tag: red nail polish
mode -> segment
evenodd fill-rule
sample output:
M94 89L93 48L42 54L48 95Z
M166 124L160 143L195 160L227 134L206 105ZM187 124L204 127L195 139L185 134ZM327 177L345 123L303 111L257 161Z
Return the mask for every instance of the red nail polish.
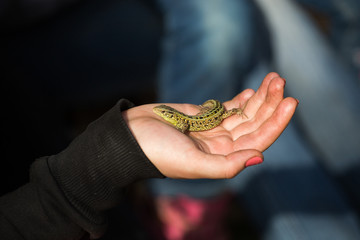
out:
M261 164L263 161L263 159L259 157L254 157L250 159L245 163L245 167L253 166L254 165Z

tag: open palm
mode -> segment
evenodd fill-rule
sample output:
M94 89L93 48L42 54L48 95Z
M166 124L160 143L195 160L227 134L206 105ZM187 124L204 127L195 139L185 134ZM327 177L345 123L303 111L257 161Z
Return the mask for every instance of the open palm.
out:
M262 152L270 146L280 135L291 119L298 103L295 99L290 97L284 99L283 95L285 82L277 73L269 73L256 92L250 89L245 90L229 101L223 103L226 109L243 107L246 117L234 115L226 119L217 127L207 131L182 133L167 123L152 111L155 104L144 105L127 110L124 115L130 129L144 152L149 159L165 176L175 178L230 178L235 176L247 166L246 162L250 159L259 163L263 160ZM191 104L166 104L189 115L194 115L199 112L199 107Z

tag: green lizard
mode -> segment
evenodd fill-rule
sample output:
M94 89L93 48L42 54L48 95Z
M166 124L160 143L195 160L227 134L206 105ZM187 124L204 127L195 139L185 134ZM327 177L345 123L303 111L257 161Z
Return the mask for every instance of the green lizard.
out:
M208 100L201 105L200 104L201 110L197 115L187 115L173 108L166 105L160 105L153 108L154 113L155 113L164 119L171 124L177 129L184 133L186 131L200 131L209 130L216 127L221 124L223 120L235 114L247 117L240 108L234 108L230 110L225 110L225 107L217 100L212 100Z

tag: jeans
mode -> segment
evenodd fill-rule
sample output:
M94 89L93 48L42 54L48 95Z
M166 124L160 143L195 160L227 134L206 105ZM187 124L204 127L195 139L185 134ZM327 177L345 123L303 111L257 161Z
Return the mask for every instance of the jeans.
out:
M298 2L328 17L330 25L329 31L330 41L335 48L339 51L341 57L352 66L360 69L360 60L358 55L360 51L360 1L356 0L295 0ZM360 80L360 76L358 76L358 80Z
M264 0L258 0L269 21L273 36L274 61L280 73L288 79L287 90L294 96L300 99L300 106L297 112L304 134L309 137L316 152L322 156L321 162L329 173L344 182L347 189L359 209L360 195L358 188L360 181L360 150L359 146L360 140L360 91L355 75L341 59L338 52L331 46L327 40L314 26L307 15L293 2L289 0L277 0L270 3Z
M165 35L163 42L163 55L159 70L158 89L158 97L160 102L187 102L195 104L200 104L211 98L224 101L236 95L243 87L247 74L253 70L259 59L269 59L271 54L268 36L262 17L252 0L237 1L229 0L187 0L183 1L157 0L164 15ZM207 180L167 180L151 180L151 187L156 195L176 195L183 193L192 196L202 198L211 197L223 191L226 185L222 180L213 181ZM212 187L208 187L210 182Z
M225 190L234 190L243 199L251 219L262 233L264 239L359 239L358 221L347 201L342 190L337 187L318 164L318 159L312 150L305 142L296 125L293 121L274 145L264 153L266 162L259 166L247 169L233 180L199 180L195 181L166 179L167 180L152 180L149 187L155 195L178 195L185 194L199 198L213 197ZM259 80L264 77L264 72L259 66L259 62L264 62L265 72L269 70L267 60L271 54L265 24L260 24L261 16L251 1L184 0L180 1L158 0L165 16L165 37L163 49L163 60L160 67L159 88L159 102L190 102L199 104L210 98L216 98L222 101L227 100L235 95L245 86L255 88L259 87Z
M265 31L257 31L263 26L252 1L214 0L177 1L165 0L157 0L164 14L165 30L165 38L163 44L163 54L159 73L158 90L160 102L187 102L195 104L200 104L209 99L213 98L224 101L238 93L241 88L242 80L254 66L260 54L265 55L268 48L262 47L268 43L262 33Z
M298 126L296 117L279 138L269 149L264 152L265 161L262 165L246 169L229 183L230 187L237 192L247 212L257 228L262 234L262 239L335 239L356 239L360 236L358 216L350 205L343 189L339 187L320 164L320 159L313 151L310 144L305 141ZM261 78L269 69L265 66L253 76L249 78L246 87L255 88L260 84Z

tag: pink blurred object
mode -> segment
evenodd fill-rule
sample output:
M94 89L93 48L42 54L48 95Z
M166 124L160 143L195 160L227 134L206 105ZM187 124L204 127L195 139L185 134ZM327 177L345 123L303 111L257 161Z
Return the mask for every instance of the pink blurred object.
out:
M162 228L163 234L167 240L196 240L200 239L215 240L223 240L228 239L228 237L224 227L224 220L226 216L230 202L232 198L230 194L224 194L218 197L209 199L196 199L185 196L180 196L175 198L169 197L159 197L156 201L156 205L159 216L162 223Z

